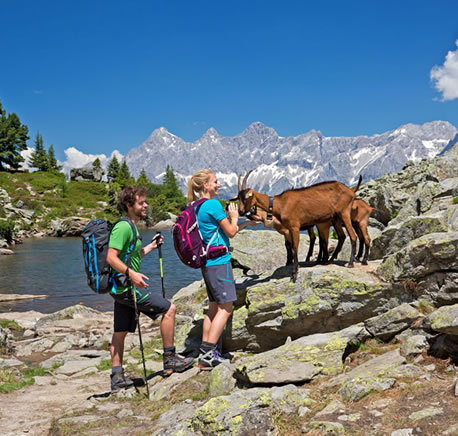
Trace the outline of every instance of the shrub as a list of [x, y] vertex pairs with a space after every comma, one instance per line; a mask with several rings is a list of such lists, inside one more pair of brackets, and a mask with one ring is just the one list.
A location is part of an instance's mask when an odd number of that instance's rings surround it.
[[6, 240], [9, 245], [13, 240], [14, 232], [14, 228], [15, 224], [13, 220], [0, 220], [0, 238]]

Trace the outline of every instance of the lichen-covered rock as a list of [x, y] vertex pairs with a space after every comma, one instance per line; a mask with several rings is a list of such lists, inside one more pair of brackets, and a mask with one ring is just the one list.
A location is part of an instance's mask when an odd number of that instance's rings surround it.
[[337, 393], [341, 395], [344, 400], [356, 402], [374, 391], [384, 391], [393, 387], [396, 381], [394, 378], [375, 377], [373, 378], [351, 378], [345, 381]]
[[208, 435], [212, 434], [224, 436], [247, 432], [254, 434], [272, 435], [276, 434], [276, 430], [272, 415], [269, 407], [272, 400], [271, 394], [266, 390], [256, 389], [252, 389], [247, 391], [236, 391], [232, 395], [216, 397], [211, 399], [198, 409], [191, 420], [191, 428], [196, 432], [201, 432]]
[[229, 395], [212, 398], [199, 408], [190, 421], [192, 430], [207, 435], [219, 435], [226, 436], [238, 434], [274, 435], [278, 433], [273, 418], [274, 412], [286, 414], [296, 414], [299, 408], [313, 405], [314, 401], [309, 398], [309, 390], [297, 388], [294, 384], [270, 389], [264, 388], [256, 388], [245, 390], [235, 390]]
[[458, 304], [453, 305], [441, 307], [437, 310], [430, 314], [428, 316], [426, 321], [434, 331], [447, 334], [452, 335], [458, 336]]
[[443, 272], [436, 272], [425, 277], [418, 281], [412, 282], [415, 287], [415, 293], [418, 297], [422, 297], [430, 301], [437, 306], [450, 305], [458, 303], [458, 272], [445, 271]]
[[231, 350], [242, 349], [250, 351], [263, 351], [277, 347], [284, 343], [288, 337], [295, 339], [305, 335], [340, 330], [383, 312], [399, 304], [405, 296], [400, 296], [400, 289], [379, 281], [367, 272], [357, 269], [351, 271], [334, 265], [300, 269], [296, 283], [291, 283], [288, 276], [279, 272], [269, 276], [262, 276], [247, 283], [247, 305], [235, 310], [224, 335], [224, 347]]
[[370, 334], [383, 340], [389, 340], [400, 332], [406, 329], [415, 321], [423, 316], [420, 312], [407, 303], [404, 303], [382, 314], [367, 320], [364, 323], [367, 330]]
[[[253, 273], [258, 274], [269, 271], [273, 271], [278, 268], [282, 267], [286, 264], [287, 256], [284, 237], [277, 232], [272, 230], [258, 230], [254, 231], [248, 230], [243, 230], [234, 237], [231, 241], [231, 246], [233, 247], [232, 258], [237, 266]], [[304, 261], [308, 251], [308, 235], [301, 235], [298, 257], [300, 261]]]
[[447, 232], [448, 228], [446, 217], [443, 213], [429, 216], [419, 216], [411, 217], [400, 224], [388, 227], [377, 237], [372, 240], [370, 255], [370, 259], [380, 259], [386, 256], [390, 255], [403, 248], [411, 241], [424, 235], [432, 233]]
[[234, 389], [236, 385], [236, 380], [234, 376], [235, 367], [232, 365], [223, 363], [219, 365], [211, 371], [208, 386], [209, 395], [213, 397], [225, 395], [230, 394]]
[[431, 407], [433, 408], [427, 408], [410, 414], [409, 417], [411, 420], [416, 421], [426, 418], [429, 418], [433, 416], [442, 415], [444, 412], [442, 408], [437, 408]]
[[436, 272], [454, 270], [458, 270], [458, 232], [447, 232], [445, 233], [434, 233], [423, 236], [410, 242], [405, 248], [386, 258], [378, 270], [378, 273], [382, 275], [385, 279], [397, 281], [409, 279], [418, 280]]
[[338, 332], [305, 336], [277, 348], [240, 360], [236, 365], [235, 377], [244, 383], [255, 385], [275, 385], [289, 383], [301, 383], [309, 381], [319, 375], [334, 375], [340, 373], [343, 367], [342, 358], [349, 344], [355, 345], [367, 338], [367, 333], [362, 325], [356, 325]]
[[408, 376], [419, 375], [422, 371], [413, 365], [406, 364], [406, 359], [400, 354], [399, 349], [397, 349], [373, 358], [348, 372], [337, 376], [325, 382], [324, 387], [330, 387], [341, 386], [350, 380], [372, 380]]
[[413, 335], [405, 337], [401, 342], [401, 346], [400, 351], [402, 356], [406, 357], [410, 356], [414, 356], [419, 354], [429, 347], [427, 339], [424, 335]]
[[321, 434], [328, 435], [345, 434], [345, 428], [341, 423], [324, 421], [311, 421], [304, 426], [304, 432], [309, 432], [315, 430], [319, 430]]

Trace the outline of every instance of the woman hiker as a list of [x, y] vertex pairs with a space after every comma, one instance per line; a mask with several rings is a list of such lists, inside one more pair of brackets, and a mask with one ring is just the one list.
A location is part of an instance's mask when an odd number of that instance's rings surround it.
[[238, 231], [249, 225], [257, 225], [261, 222], [251, 221], [245, 222], [239, 228], [238, 223], [239, 214], [235, 203], [230, 203], [228, 210], [229, 219], [220, 202], [216, 198], [220, 185], [215, 174], [208, 168], [195, 173], [188, 182], [188, 202], [192, 202], [200, 198], [209, 199], [200, 205], [197, 211], [197, 218], [203, 242], [208, 245], [211, 239], [211, 246], [218, 246], [225, 245], [228, 249], [226, 253], [214, 259], [208, 259], [206, 265], [201, 268], [203, 277], [206, 285], [209, 302], [209, 308], [203, 322], [202, 340], [198, 364], [201, 370], [209, 370], [227, 360], [222, 357], [217, 347], [217, 343], [232, 312], [233, 304], [236, 299], [236, 292], [231, 263], [231, 255], [229, 251], [229, 238], [233, 238]]

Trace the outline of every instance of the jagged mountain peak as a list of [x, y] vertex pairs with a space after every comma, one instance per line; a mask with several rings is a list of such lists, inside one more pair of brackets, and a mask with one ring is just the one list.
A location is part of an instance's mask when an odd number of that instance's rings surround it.
[[237, 136], [255, 136], [262, 137], [265, 139], [264, 140], [269, 137], [278, 137], [278, 135], [276, 131], [272, 128], [267, 126], [261, 122], [257, 121], [252, 123], [239, 135]]
[[212, 127], [208, 129], [202, 137], [202, 139], [205, 138], [222, 138], [222, 137], [217, 131], [215, 128]]
[[307, 186], [325, 180], [336, 179], [348, 185], [352, 184], [361, 173], [366, 181], [383, 176], [384, 174], [399, 171], [409, 160], [415, 161], [436, 156], [458, 135], [458, 130], [448, 122], [434, 121], [422, 125], [406, 124], [391, 131], [371, 136], [339, 137], [326, 137], [319, 131], [314, 129], [296, 136], [280, 137], [274, 129], [258, 121], [251, 124], [240, 135], [229, 137], [221, 136], [214, 128], [210, 128], [199, 140], [189, 143], [170, 133], [163, 127], [156, 129], [148, 139], [139, 147], [131, 150], [126, 156], [126, 160], [132, 173], [137, 177], [144, 166], [148, 176], [153, 180], [163, 172], [167, 165], [171, 165], [184, 188], [186, 178], [201, 168], [210, 168], [218, 173], [218, 177], [222, 184], [220, 191], [221, 198], [234, 194], [237, 189], [237, 174], [244, 173], [247, 169], [256, 168], [255, 172], [250, 176], [250, 183], [252, 187], [270, 195], [279, 193], [288, 188]]

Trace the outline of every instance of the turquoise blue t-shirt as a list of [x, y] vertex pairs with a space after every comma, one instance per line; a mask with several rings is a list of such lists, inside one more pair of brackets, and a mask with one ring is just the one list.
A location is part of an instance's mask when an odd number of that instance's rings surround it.
[[[218, 227], [220, 221], [227, 217], [225, 212], [220, 202], [215, 199], [209, 199], [201, 205], [198, 211], [197, 216], [199, 227], [204, 243], [207, 245]], [[218, 233], [213, 240], [211, 246], [219, 246], [224, 245], [229, 248], [230, 243], [228, 237], [220, 227]], [[231, 257], [229, 252], [223, 256], [213, 259], [207, 260], [206, 266], [229, 264]]]

